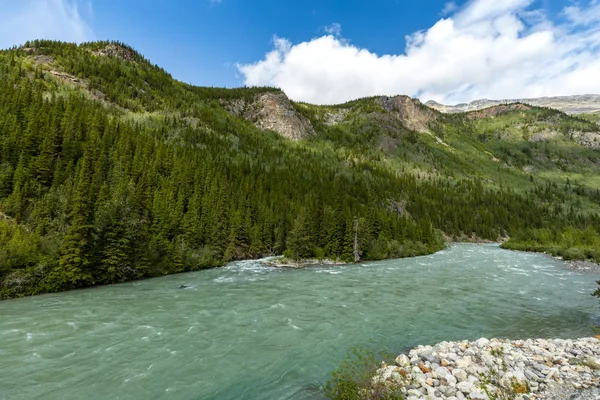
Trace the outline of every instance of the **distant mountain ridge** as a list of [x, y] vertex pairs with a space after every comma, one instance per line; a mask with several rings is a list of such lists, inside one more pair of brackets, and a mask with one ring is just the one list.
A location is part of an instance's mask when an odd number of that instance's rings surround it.
[[443, 113], [452, 113], [467, 112], [479, 110], [493, 106], [512, 103], [523, 103], [540, 107], [547, 107], [559, 110], [569, 114], [591, 113], [600, 112], [600, 94], [587, 94], [585, 95], [559, 96], [534, 98], [496, 100], [482, 99], [473, 101], [469, 103], [463, 103], [455, 105], [446, 105], [438, 103], [432, 100], [424, 104]]

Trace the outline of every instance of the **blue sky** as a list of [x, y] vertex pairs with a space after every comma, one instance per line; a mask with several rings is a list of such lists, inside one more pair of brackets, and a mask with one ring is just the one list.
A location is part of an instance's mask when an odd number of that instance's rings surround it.
[[368, 1], [286, 0], [185, 0], [179, 1], [127, 0], [0, 0], [0, 47], [9, 47], [31, 38], [51, 38], [77, 42], [100, 39], [114, 39], [127, 43], [183, 81], [208, 86], [272, 85], [282, 87], [293, 99], [324, 103], [333, 103], [374, 94], [403, 94], [453, 103], [484, 97], [517, 97], [600, 92], [599, 79], [593, 79], [595, 73], [600, 73], [598, 50], [600, 42], [600, 2], [596, 0], [418, 0], [374, 0]]

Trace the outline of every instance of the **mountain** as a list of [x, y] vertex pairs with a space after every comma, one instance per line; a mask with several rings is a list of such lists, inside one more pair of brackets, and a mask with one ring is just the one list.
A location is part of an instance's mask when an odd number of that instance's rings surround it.
[[457, 113], [475, 111], [494, 106], [515, 103], [521, 103], [533, 106], [551, 108], [562, 111], [568, 114], [600, 113], [600, 95], [596, 94], [588, 94], [586, 95], [560, 96], [550, 97], [532, 98], [505, 100], [493, 100], [483, 99], [473, 101], [467, 104], [463, 103], [455, 105], [446, 105], [440, 104], [432, 100], [427, 102], [426, 105], [439, 111], [445, 113]]
[[376, 96], [329, 107], [293, 102], [278, 88], [224, 89], [192, 86], [175, 80], [128, 45], [116, 42], [73, 44], [49, 41], [36, 41], [0, 52], [0, 299], [110, 283], [219, 266], [228, 261], [283, 253], [290, 258], [327, 258], [348, 261], [414, 256], [434, 252], [444, 247], [444, 240], [500, 240], [509, 237], [520, 246], [551, 245], [560, 251], [576, 248], [582, 258], [600, 258], [600, 178], [599, 127], [592, 117], [571, 116], [556, 110], [519, 104], [500, 105], [469, 113], [443, 114], [407, 96]]

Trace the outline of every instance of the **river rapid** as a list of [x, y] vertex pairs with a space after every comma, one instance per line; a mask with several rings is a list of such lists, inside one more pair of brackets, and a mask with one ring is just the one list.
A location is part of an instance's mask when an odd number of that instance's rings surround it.
[[489, 338], [574, 338], [592, 335], [591, 324], [600, 324], [600, 305], [591, 295], [600, 274], [570, 271], [566, 264], [543, 255], [502, 250], [496, 245], [455, 244], [437, 254], [409, 259], [382, 261], [343, 266], [316, 266], [298, 270], [271, 268], [257, 261], [236, 262], [221, 268], [122, 284], [0, 302], [0, 399], [323, 399], [321, 388], [351, 347], [366, 346], [396, 354], [418, 344], [431, 344], [446, 340]]

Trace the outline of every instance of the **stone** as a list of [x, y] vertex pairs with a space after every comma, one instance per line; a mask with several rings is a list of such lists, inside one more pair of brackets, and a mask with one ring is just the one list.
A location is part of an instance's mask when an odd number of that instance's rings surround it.
[[451, 386], [455, 386], [458, 382], [458, 379], [454, 376], [451, 373], [450, 375], [446, 375], [443, 379], [444, 380], [447, 382], [447, 385]]
[[467, 380], [468, 379], [468, 375], [467, 374], [464, 370], [459, 369], [455, 369], [452, 371], [452, 375], [456, 378], [458, 382], [462, 382]]
[[469, 376], [468, 381], [470, 383], [473, 385], [474, 385], [479, 382], [479, 379], [477, 377], [473, 376]]
[[555, 368], [551, 368], [549, 372], [547, 373], [545, 378], [548, 379], [550, 379], [555, 376], [558, 372], [559, 371]]
[[472, 391], [468, 396], [469, 399], [478, 400], [487, 400], [487, 396], [485, 394], [478, 391]]
[[427, 362], [431, 364], [434, 363], [439, 363], [439, 358], [436, 356], [431, 352], [426, 352], [422, 354], [421, 353], [421, 358]]
[[452, 397], [456, 395], [457, 391], [457, 389], [453, 387], [446, 387], [440, 386], [440, 388], [439, 390], [447, 397]]
[[410, 361], [408, 357], [404, 354], [400, 354], [395, 360], [396, 365], [400, 367], [405, 367], [410, 365]]
[[483, 348], [489, 345], [490, 343], [490, 341], [488, 339], [484, 338], [480, 338], [474, 342], [474, 346], [478, 347], [479, 348]]
[[443, 367], [438, 367], [438, 368], [434, 370], [434, 372], [437, 376], [438, 378], [442, 378], [448, 375], [451, 375], [451, 373], [447, 368]]
[[541, 372], [548, 369], [547, 368], [545, 365], [537, 363], [534, 363], [533, 365], [534, 369], [535, 369]]
[[533, 372], [527, 369], [527, 370], [524, 371], [524, 373], [527, 379], [534, 381], [538, 381], [539, 379], [539, 377]]
[[466, 372], [471, 375], [478, 375], [478, 374], [486, 371], [486, 369], [477, 365], [470, 365], [470, 366], [466, 368]]
[[526, 379], [525, 375], [523, 370], [519, 369], [514, 369], [512, 372], [514, 377], [519, 381], [525, 381]]
[[472, 361], [470, 356], [467, 356], [456, 360], [456, 367], [460, 368], [464, 368], [468, 367], [471, 363]]
[[456, 387], [459, 390], [464, 394], [466, 394], [470, 393], [473, 389], [473, 385], [471, 382], [465, 381], [461, 381], [463, 382], [459, 382]]
[[588, 356], [585, 360], [585, 365], [595, 370], [600, 370], [600, 358], [594, 357], [590, 357]]

